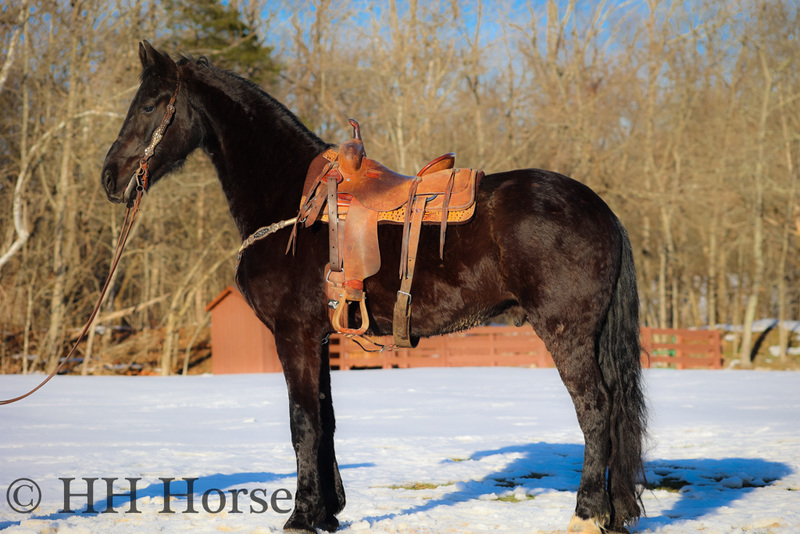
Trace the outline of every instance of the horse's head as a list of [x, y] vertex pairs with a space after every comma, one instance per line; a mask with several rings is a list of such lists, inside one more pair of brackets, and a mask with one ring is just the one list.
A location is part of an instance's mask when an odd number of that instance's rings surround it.
[[[139, 55], [143, 68], [140, 87], [133, 99], [117, 139], [111, 147], [104, 162], [101, 181], [108, 198], [113, 202], [130, 204], [135, 196], [140, 162], [146, 161], [148, 177], [145, 187], [149, 187], [163, 176], [180, 166], [188, 155], [199, 143], [198, 129], [191, 126], [191, 109], [183, 96], [185, 92], [179, 91], [179, 67], [169, 56], [154, 49], [146, 40], [139, 45]], [[175, 95], [175, 114], [170, 117], [166, 108]], [[160, 136], [154, 135], [163, 122], [167, 125], [160, 140], [152, 142]], [[152, 148], [152, 154], [145, 154], [148, 147]]]

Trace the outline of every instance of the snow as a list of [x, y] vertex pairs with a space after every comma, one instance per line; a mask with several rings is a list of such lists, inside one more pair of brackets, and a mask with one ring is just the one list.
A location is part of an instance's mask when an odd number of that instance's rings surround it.
[[[13, 533], [280, 532], [295, 489], [295, 461], [289, 438], [288, 403], [282, 375], [264, 374], [178, 377], [58, 377], [32, 397], [0, 410], [0, 530]], [[571, 403], [555, 369], [455, 368], [334, 372], [332, 377], [338, 426], [336, 448], [349, 503], [339, 516], [345, 533], [527, 533], [564, 531], [574, 508], [584, 446]], [[800, 372], [648, 370], [646, 376], [651, 414], [647, 475], [657, 488], [642, 495], [648, 514], [634, 531], [658, 533], [800, 533]], [[0, 376], [0, 398], [15, 396], [36, 384], [40, 376]], [[163, 479], [174, 478], [169, 487], [173, 494], [186, 493], [186, 480], [194, 477], [191, 514], [186, 496], [173, 497], [165, 514]], [[42, 501], [33, 513], [15, 513], [9, 503], [33, 504], [34, 488], [22, 478], [35, 482], [41, 490]], [[86, 513], [88, 503], [98, 512], [106, 511], [108, 483], [114, 495], [112, 513]], [[69, 506], [75, 513], [64, 513], [64, 484], [69, 478]], [[131, 513], [130, 484], [136, 485], [135, 513]], [[87, 478], [96, 478], [89, 498]]]

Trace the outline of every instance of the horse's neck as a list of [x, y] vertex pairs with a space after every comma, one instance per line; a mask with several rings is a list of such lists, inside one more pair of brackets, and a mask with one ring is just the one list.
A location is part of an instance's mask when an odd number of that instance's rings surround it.
[[[293, 217], [297, 212], [305, 176], [311, 160], [326, 147], [323, 142], [294, 123], [288, 111], [249, 88], [248, 98], [261, 100], [249, 103], [248, 110], [227, 92], [221, 96], [217, 87], [201, 97], [206, 133], [203, 146], [215, 166], [232, 215], [243, 239], [260, 227]], [[220, 98], [228, 99], [223, 106]]]

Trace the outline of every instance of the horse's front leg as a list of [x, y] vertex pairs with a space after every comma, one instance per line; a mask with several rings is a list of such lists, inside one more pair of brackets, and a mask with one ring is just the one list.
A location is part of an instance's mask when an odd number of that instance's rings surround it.
[[293, 328], [284, 326], [276, 328], [276, 345], [287, 385], [290, 405], [290, 422], [292, 441], [297, 463], [297, 485], [294, 511], [284, 526], [285, 531], [314, 533], [316, 527], [331, 531], [339, 527], [335, 516], [344, 506], [344, 492], [336, 463], [333, 447], [334, 416], [330, 394], [330, 382], [327, 352], [322, 350], [321, 337], [310, 334], [299, 327]]
[[336, 458], [334, 444], [335, 418], [331, 393], [330, 365], [329, 360], [329, 346], [326, 341], [322, 346], [320, 368], [320, 395], [322, 434], [318, 457], [318, 464], [321, 492], [326, 511], [326, 516], [322, 523], [315, 525], [327, 531], [332, 532], [338, 528], [339, 523], [335, 516], [345, 508], [345, 493]]

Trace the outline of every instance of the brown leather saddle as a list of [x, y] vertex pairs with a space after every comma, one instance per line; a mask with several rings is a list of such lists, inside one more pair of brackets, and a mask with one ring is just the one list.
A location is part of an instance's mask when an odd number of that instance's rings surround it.
[[[415, 177], [398, 174], [366, 156], [358, 122], [351, 119], [353, 138], [341, 145], [338, 152], [330, 148], [315, 158], [309, 168], [300, 205], [297, 222], [307, 227], [320, 220], [328, 224], [330, 260], [325, 273], [326, 291], [332, 325], [338, 333], [353, 336], [364, 335], [369, 325], [363, 281], [380, 270], [381, 260], [378, 237], [378, 223], [404, 224], [400, 264], [401, 285], [395, 305], [393, 323], [395, 346], [414, 347], [419, 339], [410, 337], [411, 303], [411, 288], [422, 224], [438, 224], [440, 228], [440, 257], [443, 257], [446, 228], [448, 224], [467, 222], [474, 214], [478, 184], [484, 172], [468, 169], [455, 169], [455, 154], [446, 154], [430, 162]], [[353, 327], [348, 325], [351, 305], [360, 309], [360, 325]], [[293, 230], [290, 247], [296, 234]]]

